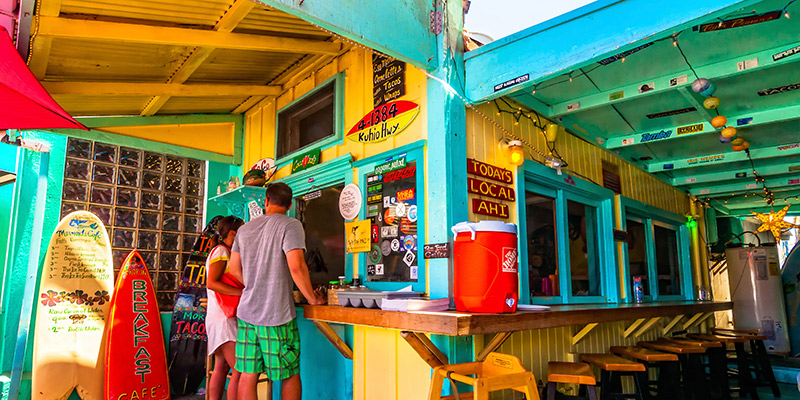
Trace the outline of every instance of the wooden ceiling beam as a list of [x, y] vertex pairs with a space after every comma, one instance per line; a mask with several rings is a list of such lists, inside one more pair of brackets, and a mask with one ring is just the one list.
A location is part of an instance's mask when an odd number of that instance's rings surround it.
[[289, 38], [273, 36], [246, 34], [184, 28], [165, 27], [135, 24], [73, 19], [42, 16], [40, 20], [38, 35], [65, 38], [130, 42], [162, 45], [221, 48], [227, 49], [259, 51], [284, 52], [302, 54], [324, 54], [335, 55], [343, 47], [338, 43], [316, 40]]
[[105, 82], [82, 82], [72, 81], [70, 82], [41, 82], [44, 87], [50, 94], [55, 95], [117, 96], [122, 95], [134, 96], [138, 95], [147, 96], [197, 96], [201, 97], [228, 96], [277, 96], [283, 89], [279, 86], [219, 84], [192, 84], [158, 83]]

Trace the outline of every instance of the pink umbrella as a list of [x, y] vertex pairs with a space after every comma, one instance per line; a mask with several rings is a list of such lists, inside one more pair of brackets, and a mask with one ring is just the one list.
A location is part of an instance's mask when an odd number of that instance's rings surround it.
[[72, 128], [88, 130], [85, 126], [78, 122], [62, 109], [42, 86], [27, 67], [14, 46], [6, 29], [0, 25], [0, 130], [9, 129], [25, 129]]

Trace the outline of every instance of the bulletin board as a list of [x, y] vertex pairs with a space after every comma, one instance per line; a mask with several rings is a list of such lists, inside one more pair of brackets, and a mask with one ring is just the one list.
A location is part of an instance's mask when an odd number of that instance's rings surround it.
[[418, 282], [418, 222], [417, 163], [413, 161], [406, 161], [405, 156], [376, 166], [372, 172], [366, 175], [366, 216], [371, 222], [371, 249], [367, 254], [367, 264], [366, 273], [368, 282]]

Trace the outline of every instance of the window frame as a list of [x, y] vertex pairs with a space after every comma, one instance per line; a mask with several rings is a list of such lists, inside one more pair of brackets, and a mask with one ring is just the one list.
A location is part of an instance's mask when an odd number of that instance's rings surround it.
[[344, 72], [340, 72], [316, 86], [293, 101], [277, 110], [275, 114], [275, 127], [274, 144], [275, 154], [278, 154], [280, 138], [280, 114], [287, 111], [301, 102], [314, 95], [330, 85], [333, 85], [333, 99], [334, 105], [333, 125], [334, 130], [333, 135], [316, 141], [292, 151], [276, 159], [276, 165], [280, 168], [291, 163], [294, 157], [300, 154], [313, 150], [320, 149], [321, 151], [335, 145], [341, 145], [344, 140], [344, 104], [345, 100], [344, 85]]
[[[518, 218], [521, 226], [527, 222], [527, 207], [525, 199], [526, 192], [555, 198], [555, 222], [557, 258], [560, 270], [558, 276], [560, 295], [548, 297], [530, 297], [530, 285], [528, 273], [527, 228], [519, 229], [518, 242], [520, 253], [520, 270], [527, 273], [520, 273], [520, 304], [574, 304], [613, 303], [617, 302], [619, 281], [616, 265], [617, 256], [613, 239], [613, 211], [614, 193], [610, 190], [584, 180], [574, 175], [546, 167], [527, 159], [524, 164], [518, 168], [516, 190], [520, 195], [516, 205]], [[597, 256], [600, 281], [600, 296], [576, 296], [572, 294], [572, 279], [569, 264], [568, 237], [568, 219], [567, 200], [595, 207], [597, 211], [597, 251], [601, 254], [613, 255], [613, 257]], [[568, 182], [571, 177], [573, 182]]]
[[[624, 196], [620, 196], [620, 211], [622, 226], [622, 230], [627, 232], [627, 219], [639, 220], [645, 227], [645, 233], [648, 279], [650, 294], [642, 299], [650, 302], [669, 301], [694, 300], [694, 280], [691, 271], [691, 264], [689, 247], [690, 243], [689, 229], [686, 225], [686, 218], [677, 214], [652, 206]], [[655, 225], [675, 231], [678, 256], [678, 270], [681, 279], [679, 295], [659, 295], [658, 290], [658, 278], [656, 260], [655, 237]], [[630, 267], [627, 241], [622, 246], [621, 254], [624, 270], [621, 282], [626, 289], [623, 301], [627, 303], [633, 303], [632, 286], [632, 280], [630, 276]]]

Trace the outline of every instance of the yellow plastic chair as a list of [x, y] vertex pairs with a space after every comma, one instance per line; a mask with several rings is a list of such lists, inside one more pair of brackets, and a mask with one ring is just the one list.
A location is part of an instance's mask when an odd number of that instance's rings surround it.
[[[512, 389], [525, 394], [528, 400], [540, 400], [534, 374], [525, 370], [517, 357], [500, 353], [491, 352], [483, 362], [475, 362], [440, 366], [434, 368], [428, 400], [489, 400], [489, 392], [506, 389]], [[444, 379], [449, 379], [454, 390], [454, 395], [442, 397], [441, 395]], [[455, 381], [472, 386], [474, 392], [455, 393]]]

